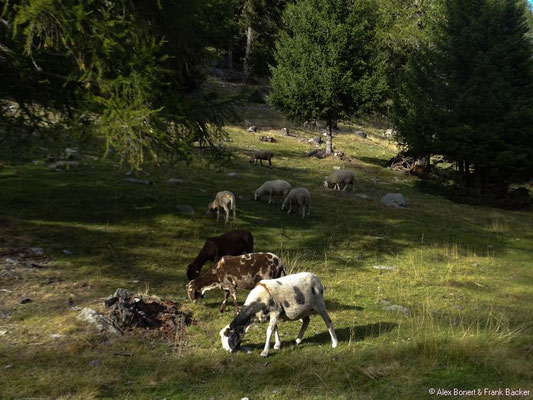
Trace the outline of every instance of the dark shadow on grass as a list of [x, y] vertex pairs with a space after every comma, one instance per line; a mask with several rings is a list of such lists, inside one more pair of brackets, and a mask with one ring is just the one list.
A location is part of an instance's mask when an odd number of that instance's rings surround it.
[[[363, 341], [368, 338], [378, 337], [383, 334], [386, 334], [397, 328], [398, 324], [390, 322], [377, 322], [379, 323], [370, 324], [353, 328], [348, 327], [338, 328], [335, 329], [336, 335], [339, 342], [359, 341]], [[331, 344], [331, 337], [324, 324], [324, 331], [313, 336], [310, 331], [307, 331], [299, 347], [304, 347], [308, 344], [319, 344], [326, 345]], [[262, 350], [264, 347], [264, 341], [257, 343], [248, 343], [245, 336], [242, 346], [245, 350], [249, 348], [253, 350]], [[282, 340], [281, 349], [296, 348], [295, 340], [296, 336], [287, 340]], [[273, 349], [274, 343], [274, 336], [271, 337], [271, 350], [270, 354], [274, 355], [277, 351]], [[266, 324], [264, 331], [266, 333]]]
[[387, 165], [388, 160], [386, 159], [379, 158], [375, 157], [370, 157], [364, 156], [362, 157], [358, 157], [358, 159], [366, 163], [376, 165], [382, 167], [386, 167]]
[[[387, 334], [396, 328], [399, 324], [390, 322], [380, 322], [361, 326], [357, 326], [353, 328], [347, 327], [339, 328], [335, 328], [336, 335], [339, 342], [358, 341], [362, 341], [368, 338], [377, 337], [383, 334]], [[329, 333], [326, 329], [325, 331], [310, 337], [304, 337], [302, 344], [305, 342], [324, 344], [332, 341]]]

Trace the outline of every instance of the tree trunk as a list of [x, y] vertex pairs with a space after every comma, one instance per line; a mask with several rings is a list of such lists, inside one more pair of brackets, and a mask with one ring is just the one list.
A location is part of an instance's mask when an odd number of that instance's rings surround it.
[[233, 41], [234, 40], [230, 39], [228, 45], [227, 63], [228, 69], [232, 70], [233, 68]]
[[247, 81], [249, 76], [249, 60], [251, 52], [251, 49], [253, 37], [253, 31], [251, 26], [248, 26], [247, 29], [246, 38], [247, 36], [245, 55], [243, 65], [243, 75], [244, 81]]
[[328, 120], [327, 123], [327, 129], [326, 142], [326, 146], [325, 153], [327, 156], [332, 154], [333, 152], [332, 139], [332, 124], [333, 124], [332, 120]]
[[470, 171], [470, 163], [469, 161], [465, 161], [465, 165], [464, 170], [465, 177], [466, 187], [471, 188], [472, 186]]

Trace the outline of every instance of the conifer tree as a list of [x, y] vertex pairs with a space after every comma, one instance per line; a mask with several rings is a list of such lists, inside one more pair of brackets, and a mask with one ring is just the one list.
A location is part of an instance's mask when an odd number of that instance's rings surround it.
[[533, 177], [533, 63], [531, 42], [527, 37], [528, 29], [523, 1], [517, 0], [472, 0], [468, 2], [451, 0], [445, 3], [446, 17], [438, 28], [436, 36], [430, 45], [411, 57], [400, 93], [395, 103], [395, 119], [400, 139], [415, 155], [441, 154], [456, 163], [466, 186], [475, 187], [482, 193], [491, 185], [494, 191], [502, 191], [514, 182], [522, 182]]
[[347, 118], [369, 107], [379, 101], [386, 85], [383, 72], [384, 68], [374, 51], [374, 16], [370, 2], [365, 1], [349, 2], [342, 0], [303, 0], [286, 8], [283, 18], [286, 29], [281, 33], [275, 54], [276, 65], [271, 68], [271, 76], [272, 93], [269, 97], [269, 102], [292, 120], [301, 120], [313, 119], [325, 121], [327, 126], [326, 154], [332, 154], [332, 129], [334, 122], [342, 118]]

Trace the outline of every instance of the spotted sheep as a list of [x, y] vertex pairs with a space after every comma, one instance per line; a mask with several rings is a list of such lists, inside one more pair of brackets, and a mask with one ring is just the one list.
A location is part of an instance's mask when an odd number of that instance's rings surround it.
[[245, 253], [249, 253], [253, 252], [253, 248], [254, 242], [252, 233], [246, 230], [234, 230], [219, 236], [207, 238], [202, 248], [197, 256], [187, 267], [187, 277], [189, 281], [198, 277], [202, 267], [207, 261], [218, 262], [223, 256], [230, 255], [236, 256]]
[[223, 348], [231, 353], [238, 349], [245, 333], [256, 317], [261, 323], [269, 319], [269, 324], [267, 330], [265, 346], [260, 356], [267, 357], [269, 352], [271, 335], [275, 333], [275, 342], [274, 349], [278, 350], [281, 346], [277, 324], [280, 321], [289, 320], [287, 321], [302, 320], [302, 326], [295, 342], [297, 346], [301, 341], [310, 321], [310, 314], [316, 312], [320, 314], [325, 322], [331, 337], [332, 347], [336, 348], [338, 343], [332, 322], [327, 312], [323, 296], [324, 288], [319, 279], [312, 273], [305, 272], [289, 275], [277, 279], [263, 280], [250, 292], [241, 310], [231, 323], [223, 328], [219, 333]]
[[220, 259], [215, 267], [195, 279], [191, 280], [187, 286], [187, 293], [191, 301], [196, 301], [199, 297], [203, 297], [206, 291], [218, 288], [224, 290], [224, 298], [220, 308], [220, 313], [225, 310], [228, 297], [231, 294], [236, 311], [238, 307], [236, 295], [237, 289], [244, 289], [251, 290], [263, 279], [278, 278], [285, 273], [284, 266], [278, 256], [272, 253], [261, 253], [252, 253], [239, 256], [226, 256]]

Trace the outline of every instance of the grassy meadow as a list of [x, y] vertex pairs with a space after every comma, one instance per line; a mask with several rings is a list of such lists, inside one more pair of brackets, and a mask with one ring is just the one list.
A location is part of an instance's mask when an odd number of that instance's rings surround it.
[[[267, 124], [273, 128], [252, 134], [240, 126], [228, 126], [230, 142], [225, 143], [235, 155], [231, 168], [208, 167], [198, 162], [164, 169], [146, 169], [150, 176], [140, 173], [135, 177], [154, 180], [153, 187], [124, 182], [126, 170], [107, 160], [84, 158], [81, 166], [62, 173], [28, 162], [3, 160], [0, 169], [0, 248], [42, 247], [52, 263], [45, 269], [20, 268], [2, 275], [7, 265], [0, 259], [0, 292], [0, 361], [0, 399], [243, 399], [427, 399], [429, 389], [519, 388], [533, 390], [533, 213], [458, 204], [419, 189], [418, 179], [390, 171], [382, 166], [397, 150], [380, 135], [381, 130], [365, 123], [360, 126], [372, 133], [367, 140], [355, 136], [353, 126], [344, 126], [334, 140], [334, 146], [354, 159], [351, 163], [332, 158], [321, 160], [304, 156], [314, 148], [304, 141], [317, 133], [295, 130], [299, 138], [283, 136], [281, 118], [264, 110], [248, 109], [244, 117], [260, 127]], [[300, 347], [292, 345], [300, 327], [299, 321], [280, 325], [282, 348], [264, 359], [260, 356], [267, 325], [254, 324], [242, 343], [253, 351], [228, 354], [221, 348], [218, 331], [234, 317], [231, 302], [223, 315], [217, 310], [223, 294], [215, 289], [194, 305], [187, 301], [185, 269], [209, 236], [218, 235], [232, 228], [205, 214], [206, 206], [220, 190], [232, 190], [237, 196], [237, 227], [253, 231], [256, 251], [270, 251], [280, 256], [290, 272], [311, 271], [326, 285], [326, 303], [337, 332], [339, 347], [333, 351], [324, 322], [315, 315]], [[193, 313], [194, 322], [178, 343], [171, 343], [152, 331], [135, 331], [120, 337], [101, 334], [77, 318], [75, 307], [102, 308], [102, 299], [119, 287], [174, 300]], [[279, 178], [311, 190], [311, 216], [306, 219], [280, 211], [281, 199], [276, 197], [274, 205], [253, 201], [253, 191], [266, 180]], [[323, 189], [322, 180], [335, 165], [356, 171], [356, 194]], [[273, 170], [248, 164], [252, 149], [269, 149], [275, 153]], [[401, 193], [411, 201], [407, 209], [384, 207], [378, 199], [388, 192]], [[195, 215], [180, 214], [177, 206], [187, 204], [195, 208]], [[407, 307], [408, 313], [383, 310], [392, 304]], [[260, 143], [261, 135], [275, 136], [279, 143]], [[168, 177], [185, 179], [182, 184], [166, 184]], [[396, 267], [393, 271], [373, 269], [377, 265]], [[27, 304], [18, 304], [23, 295], [34, 300]], [[239, 301], [244, 301], [247, 293], [240, 290]], [[101, 365], [89, 365], [96, 358]]]

